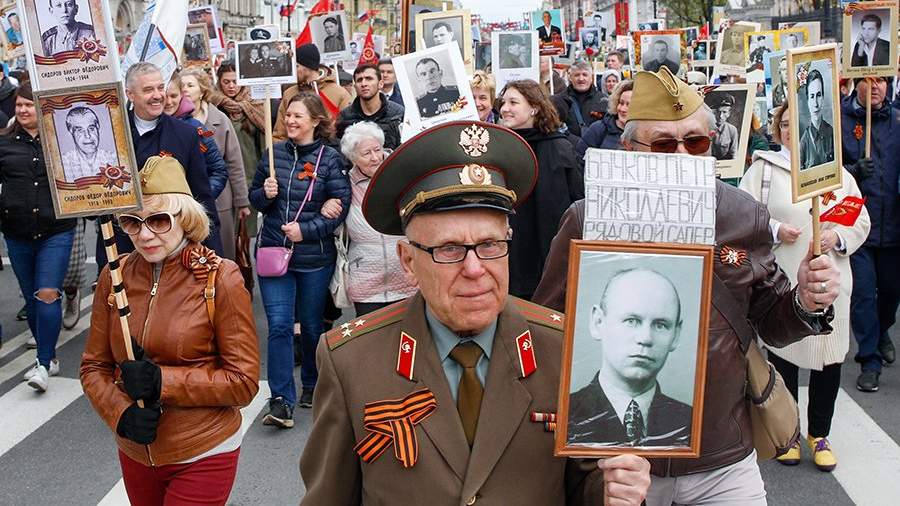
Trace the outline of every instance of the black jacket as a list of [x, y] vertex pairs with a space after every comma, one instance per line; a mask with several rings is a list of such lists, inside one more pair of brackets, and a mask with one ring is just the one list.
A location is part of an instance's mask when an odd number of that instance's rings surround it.
[[0, 183], [3, 189], [0, 198], [0, 227], [6, 236], [20, 240], [40, 240], [75, 227], [75, 219], [56, 219], [45, 163], [39, 138], [33, 138], [16, 124], [9, 134], [0, 136]]
[[400, 144], [400, 125], [403, 120], [405, 110], [404, 106], [392, 101], [383, 93], [379, 93], [382, 105], [376, 113], [370, 116], [365, 114], [361, 107], [360, 98], [356, 97], [351, 104], [340, 112], [337, 123], [337, 136], [342, 137], [346, 128], [353, 124], [363, 121], [370, 121], [375, 123], [384, 131], [385, 137], [384, 147], [392, 150], [397, 148]]
[[510, 284], [509, 288], [510, 294], [529, 299], [537, 286], [553, 238], [558, 230], [561, 217], [571, 203], [584, 197], [584, 186], [582, 174], [574, 158], [572, 146], [563, 133], [557, 132], [546, 134], [536, 129], [518, 129], [517, 133], [527, 141], [535, 153], [539, 167], [538, 179], [533, 192], [516, 210], [516, 214], [510, 216], [510, 223], [513, 230], [513, 239], [509, 254]]
[[571, 84], [566, 88], [565, 96], [571, 99], [570, 108], [567, 119], [565, 122], [570, 132], [579, 137], [581, 137], [584, 130], [594, 122], [601, 118], [607, 110], [606, 101], [602, 93], [593, 85], [585, 92], [577, 92]]

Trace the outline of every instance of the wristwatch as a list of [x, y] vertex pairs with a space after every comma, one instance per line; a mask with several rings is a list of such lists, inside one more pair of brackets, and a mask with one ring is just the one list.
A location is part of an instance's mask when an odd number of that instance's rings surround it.
[[819, 318], [824, 317], [826, 322], [831, 322], [834, 317], [834, 309], [833, 304], [828, 306], [829, 307], [816, 311], [807, 311], [802, 305], [799, 299], [799, 288], [795, 288], [793, 300], [795, 310], [801, 318], [808, 322], [817, 322]]

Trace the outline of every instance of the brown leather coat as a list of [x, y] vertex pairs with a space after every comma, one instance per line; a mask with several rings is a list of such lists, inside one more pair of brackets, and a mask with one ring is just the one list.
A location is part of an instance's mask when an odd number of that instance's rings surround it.
[[[215, 321], [211, 323], [203, 293], [207, 283], [182, 264], [181, 255], [167, 259], [163, 265], [157, 286], [153, 282], [153, 266], [138, 253], [132, 253], [122, 267], [131, 315], [128, 322], [132, 337], [162, 370], [161, 397], [162, 413], [157, 438], [151, 445], [141, 445], [117, 436], [118, 448], [130, 458], [145, 465], [164, 465], [184, 461], [214, 448], [240, 429], [241, 417], [239, 407], [249, 404], [258, 391], [259, 363], [258, 340], [250, 300], [237, 265], [228, 260], [221, 259], [215, 285]], [[120, 416], [133, 402], [116, 381], [119, 375], [118, 366], [126, 357], [117, 308], [110, 301], [111, 278], [107, 266], [100, 275], [94, 298], [91, 327], [82, 360], [80, 375], [85, 394], [104, 422], [115, 432]]]
[[[823, 318], [811, 325], [799, 316], [794, 307], [794, 292], [786, 275], [774, 261], [768, 211], [746, 193], [717, 181], [716, 194], [716, 253], [714, 257], [714, 271], [725, 283], [746, 311], [747, 317], [765, 343], [775, 347], [783, 347], [810, 335], [830, 332], [830, 327]], [[709, 341], [702, 423], [701, 456], [697, 459], [651, 459], [651, 473], [658, 476], [677, 476], [721, 468], [741, 460], [751, 453], [753, 446], [748, 400], [745, 396], [746, 372], [747, 363], [737, 335], [723, 315], [715, 306], [718, 295], [714, 288], [709, 327]], [[534, 302], [562, 311], [565, 304], [570, 239], [582, 239], [585, 206], [584, 199], [571, 205], [563, 217], [558, 234], [553, 241], [542, 278], [533, 298]], [[718, 256], [719, 247], [726, 246], [747, 252], [748, 261], [737, 266], [722, 264]]]

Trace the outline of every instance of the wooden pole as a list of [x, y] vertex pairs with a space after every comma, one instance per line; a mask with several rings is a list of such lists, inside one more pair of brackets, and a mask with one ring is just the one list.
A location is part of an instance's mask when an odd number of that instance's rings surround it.
[[867, 77], [866, 80], [867, 85], [866, 102], [866, 116], [865, 139], [865, 157], [870, 159], [871, 155], [871, 91], [874, 80]]
[[268, 153], [269, 177], [275, 178], [273, 145], [273, 138], [271, 118], [271, 106], [269, 85], [265, 85], [266, 87], [264, 105], [265, 127], [266, 145]]
[[[112, 223], [112, 216], [107, 214], [98, 217], [101, 226], [101, 230], [108, 262], [112, 284], [112, 290], [116, 301], [125, 349], [128, 360], [134, 360], [134, 354], [128, 319], [130, 312], [118, 259], [118, 253]], [[140, 408], [144, 408], [144, 401], [139, 399], [136, 403]]]
[[817, 257], [821, 255], [821, 237], [819, 196], [815, 196], [811, 198], [812, 211], [813, 253], [813, 257]]

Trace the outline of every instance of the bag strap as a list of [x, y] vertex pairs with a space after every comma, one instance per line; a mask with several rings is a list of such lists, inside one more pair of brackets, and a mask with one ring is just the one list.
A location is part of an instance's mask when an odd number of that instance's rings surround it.
[[772, 171], [772, 166], [769, 162], [765, 161], [763, 165], [763, 170], [761, 184], [760, 202], [765, 208], [768, 203], [771, 185]]
[[573, 112], [576, 118], [576, 120], [579, 126], [585, 126], [585, 122], [577, 100], [573, 100], [573, 104], [570, 108]]
[[211, 324], [215, 329], [215, 299], [216, 291], [215, 286], [218, 270], [219, 269], [210, 270], [207, 277], [207, 284], [204, 290], [204, 297], [209, 318]]
[[713, 290], [715, 295], [712, 299], [712, 303], [720, 313], [724, 316], [737, 335], [740, 341], [742, 351], [746, 354], [755, 339], [756, 333], [740, 310], [740, 306], [732, 291], [716, 273], [713, 274]]
[[308, 201], [310, 200], [317, 177], [317, 173], [325, 146], [324, 147], [324, 143], [320, 148], [317, 158], [313, 174], [311, 178], [312, 179], [302, 202], [296, 214], [294, 219], [291, 221], [296, 222], [299, 218], [303, 209]]

